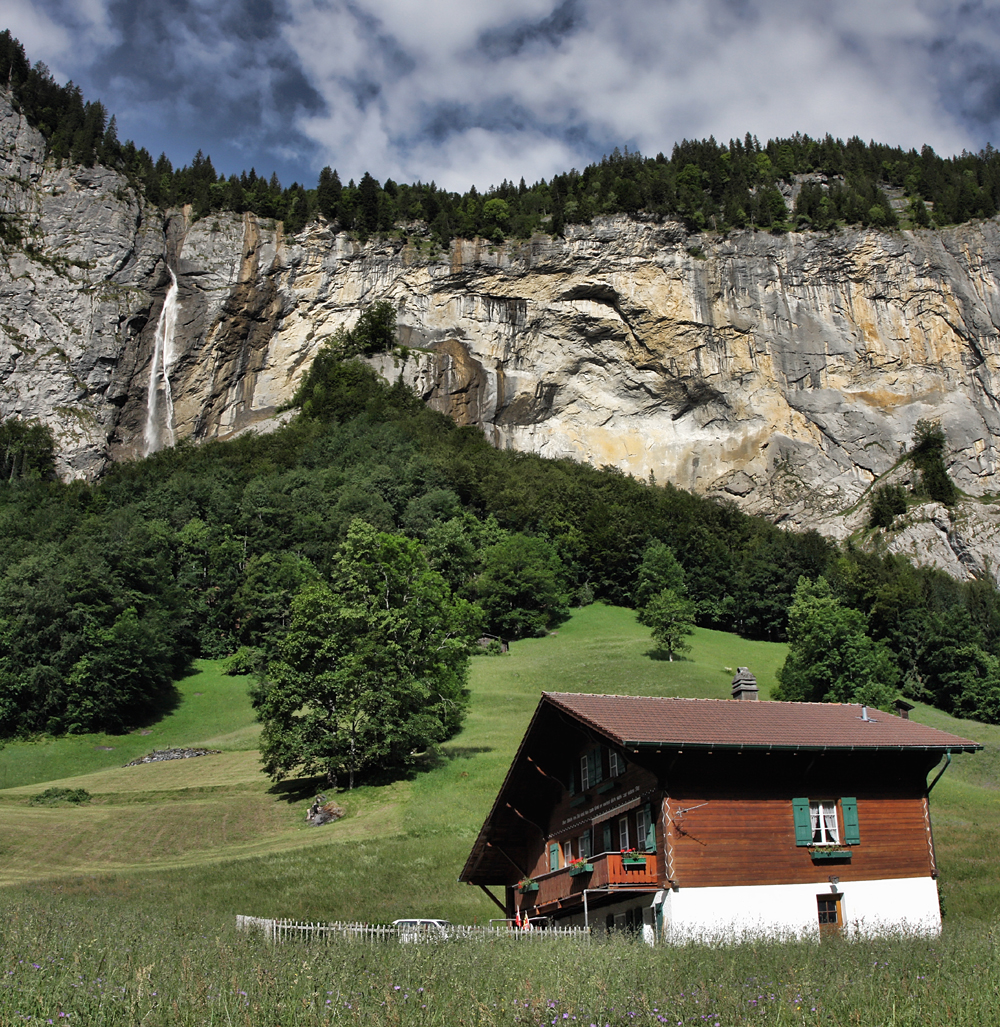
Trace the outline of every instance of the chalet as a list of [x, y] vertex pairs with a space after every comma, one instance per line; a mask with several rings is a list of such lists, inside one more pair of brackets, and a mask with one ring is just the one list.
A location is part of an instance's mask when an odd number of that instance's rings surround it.
[[928, 772], [953, 753], [977, 751], [981, 745], [907, 719], [856, 705], [757, 701], [755, 680], [743, 667], [733, 684], [734, 700], [544, 693], [491, 811], [459, 879], [483, 887], [504, 885], [504, 913], [600, 929], [630, 928], [667, 941], [751, 934], [814, 936], [842, 931], [868, 933], [900, 929], [932, 933], [940, 930], [937, 870], [929, 808]]

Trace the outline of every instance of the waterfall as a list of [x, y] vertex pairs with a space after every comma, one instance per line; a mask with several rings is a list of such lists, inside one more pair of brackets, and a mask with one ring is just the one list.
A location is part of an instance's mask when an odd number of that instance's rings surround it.
[[[144, 432], [145, 456], [175, 442], [173, 401], [169, 377], [175, 355], [173, 347], [177, 310], [178, 285], [176, 275], [169, 269], [171, 283], [165, 296], [155, 334], [154, 352], [150, 370], [147, 398], [147, 418]], [[161, 427], [158, 411], [160, 389], [162, 385], [164, 410]]]

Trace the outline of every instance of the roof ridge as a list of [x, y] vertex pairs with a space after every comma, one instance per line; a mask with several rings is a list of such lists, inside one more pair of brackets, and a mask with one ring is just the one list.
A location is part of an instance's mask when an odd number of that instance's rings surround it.
[[[638, 699], [677, 700], [691, 702], [730, 703], [736, 701], [731, 698], [719, 698], [676, 696], [641, 696], [616, 693], [568, 692], [558, 692], [543, 690], [542, 696], [570, 696], [611, 698], [620, 699]], [[825, 708], [834, 707], [853, 707], [862, 708], [867, 704], [861, 703], [824, 702], [816, 701], [806, 702], [768, 699], [757, 701], [763, 703], [772, 703], [787, 707], [798, 706], [816, 706]], [[869, 710], [878, 708], [868, 706]]]

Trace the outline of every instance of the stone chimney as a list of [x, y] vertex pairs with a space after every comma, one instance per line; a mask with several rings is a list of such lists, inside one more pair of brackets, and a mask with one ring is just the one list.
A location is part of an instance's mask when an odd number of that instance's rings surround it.
[[740, 700], [759, 700], [759, 691], [755, 676], [745, 667], [739, 667], [732, 683], [732, 698]]

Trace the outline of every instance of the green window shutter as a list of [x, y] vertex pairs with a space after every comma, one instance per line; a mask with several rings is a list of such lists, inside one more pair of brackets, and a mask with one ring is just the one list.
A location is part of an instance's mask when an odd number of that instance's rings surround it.
[[856, 797], [843, 797], [841, 801], [844, 825], [844, 843], [851, 845], [860, 844], [860, 832]]
[[606, 821], [603, 825], [603, 851], [608, 852], [612, 851], [613, 845], [612, 821]]
[[549, 847], [549, 857], [550, 871], [554, 871], [559, 869], [559, 843], [552, 843]]
[[601, 747], [596, 747], [590, 755], [590, 770], [591, 784], [596, 784], [601, 782], [603, 778], [602, 767], [602, 752]]
[[796, 841], [796, 846], [806, 846], [812, 844], [812, 831], [809, 802], [809, 798], [793, 798], [792, 802]]
[[570, 796], [576, 795], [576, 774], [575, 767], [571, 764], [569, 772], [568, 788]]
[[645, 807], [647, 826], [645, 842], [645, 850], [651, 853], [656, 851], [655, 822], [652, 815], [652, 808], [650, 803], [646, 803]]

